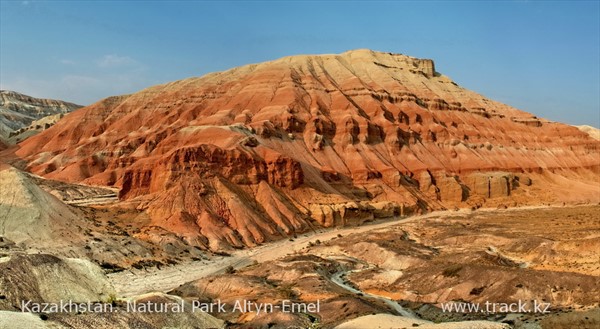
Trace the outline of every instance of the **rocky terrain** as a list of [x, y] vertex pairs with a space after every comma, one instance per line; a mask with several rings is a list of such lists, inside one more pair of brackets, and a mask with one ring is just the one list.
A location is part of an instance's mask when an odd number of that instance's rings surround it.
[[6, 239], [19, 250], [28, 253], [49, 253], [60, 256], [82, 258], [92, 260], [108, 271], [132, 267], [141, 268], [195, 259], [199, 260], [210, 255], [193, 246], [184, 244], [172, 234], [165, 234], [161, 240], [148, 239], [145, 231], [150, 223], [150, 218], [144, 213], [117, 202], [116, 191], [109, 189], [49, 180], [23, 172], [8, 165], [0, 165], [0, 183], [3, 187], [0, 191], [0, 238]]
[[0, 150], [6, 148], [10, 145], [21, 141], [41, 131], [50, 127], [66, 114], [82, 107], [75, 104], [57, 100], [35, 98], [12, 91], [0, 90]]
[[[152, 87], [130, 95], [113, 96], [67, 114], [78, 106], [2, 91], [0, 163], [0, 328], [22, 324], [32, 328], [325, 328], [404, 327], [441, 328], [570, 328], [596, 328], [600, 322], [600, 253], [598, 217], [600, 200], [600, 142], [594, 127], [575, 127], [545, 120], [467, 90], [437, 71], [432, 60], [366, 50], [356, 50], [337, 55], [292, 56]], [[241, 299], [266, 303], [320, 303], [320, 311], [244, 313], [230, 308], [225, 312], [189, 312], [192, 303], [222, 301], [230, 305]], [[519, 300], [550, 302], [549, 314], [442, 312], [442, 302], [513, 302]], [[116, 311], [80, 312], [22, 312], [21, 301], [56, 302], [67, 299], [109, 305]], [[127, 311], [130, 303], [181, 304], [184, 311], [160, 313]]]
[[433, 61], [396, 54], [357, 50], [337, 55], [294, 56], [152, 87], [131, 95], [111, 97], [72, 113], [39, 135], [34, 136], [3, 154], [14, 165], [50, 179], [119, 188], [119, 199], [128, 202], [152, 218], [145, 232], [149, 239], [159, 239], [166, 234], [174, 234], [187, 244], [208, 250], [250, 247], [319, 227], [359, 224], [380, 216], [419, 213], [443, 208], [598, 202], [599, 141], [574, 127], [541, 119], [465, 89], [435, 70]]
[[[599, 283], [600, 225], [597, 220], [598, 206], [569, 208], [537, 208], [518, 210], [493, 210], [470, 212], [448, 212], [373, 228], [367, 232], [338, 231], [338, 236], [313, 238], [301, 249], [286, 257], [260, 262], [237, 271], [204, 277], [175, 289], [170, 293], [187, 298], [234, 300], [240, 298], [274, 302], [289, 299], [301, 302], [321, 301], [321, 311], [312, 318], [304, 314], [261, 314], [230, 312], [224, 316], [234, 328], [265, 327], [274, 322], [278, 328], [294, 325], [308, 327], [317, 322], [324, 328], [375, 328], [378, 323], [382, 328], [401, 327], [444, 328], [572, 328], [576, 322], [578, 328], [596, 328], [600, 323], [600, 287]], [[475, 312], [442, 312], [441, 303], [453, 302], [492, 303], [511, 303], [519, 300], [530, 303], [534, 301], [550, 303], [548, 313], [506, 312], [487, 313]], [[396, 302], [417, 317], [407, 317], [389, 302]], [[335, 281], [340, 277], [351, 289], [342, 289]]]

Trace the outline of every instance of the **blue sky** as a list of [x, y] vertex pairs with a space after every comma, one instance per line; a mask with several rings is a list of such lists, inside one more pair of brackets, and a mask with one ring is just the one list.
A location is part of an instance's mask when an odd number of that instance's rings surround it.
[[134, 1], [0, 1], [0, 88], [13, 90], [34, 96], [62, 99], [86, 105], [108, 96], [129, 93], [157, 84], [295, 54], [339, 53], [351, 49], [364, 48], [434, 59], [438, 70], [463, 86], [489, 97], [543, 117], [573, 124], [600, 126], [600, 1], [508, 1], [504, 2], [446, 1], [330, 1], [236, 1], [232, 2], [186, 1], [154, 2]]

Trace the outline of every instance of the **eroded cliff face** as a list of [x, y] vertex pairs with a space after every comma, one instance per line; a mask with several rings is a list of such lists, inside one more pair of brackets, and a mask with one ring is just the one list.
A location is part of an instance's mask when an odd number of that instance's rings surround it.
[[[468, 207], [566, 202], [599, 202], [600, 143], [574, 127], [541, 119], [462, 88], [447, 77], [435, 71], [433, 62], [396, 54], [357, 50], [337, 55], [295, 56], [156, 86], [131, 95], [109, 98], [70, 114], [46, 131], [21, 143], [16, 156], [27, 161], [29, 171], [55, 179], [121, 187], [120, 199], [134, 202], [151, 214], [154, 226], [177, 233], [191, 243], [212, 249], [252, 245], [317, 226], [344, 225], [362, 222], [383, 213], [406, 214], [453, 206]], [[380, 202], [393, 203], [383, 207]]]

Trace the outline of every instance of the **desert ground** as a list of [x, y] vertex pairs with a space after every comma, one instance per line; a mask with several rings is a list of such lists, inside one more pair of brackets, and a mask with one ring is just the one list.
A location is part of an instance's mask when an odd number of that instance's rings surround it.
[[[78, 230], [59, 230], [56, 245], [50, 239], [37, 246], [3, 239], [0, 244], [3, 270], [0, 295], [4, 319], [21, 319], [30, 325], [42, 328], [85, 327], [109, 328], [117, 323], [141, 323], [150, 328], [175, 327], [280, 328], [552, 328], [596, 328], [600, 323], [600, 236], [599, 205], [506, 207], [436, 211], [423, 215], [369, 220], [361, 225], [348, 225], [331, 228], [315, 228], [304, 233], [254, 247], [212, 252], [191, 247], [168, 235], [157, 241], [147, 239], [143, 228], [149, 220], [145, 214], [124, 202], [118, 202], [114, 190], [52, 181], [28, 174], [18, 174], [14, 170], [4, 175], [15, 186], [20, 184], [39, 201], [28, 208], [7, 209], [24, 218], [49, 209], [78, 219], [62, 224]], [[17, 301], [25, 299], [65, 297], [63, 288], [54, 289], [57, 282], [68, 286], [69, 295], [85, 299], [111, 301], [121, 313], [108, 313], [98, 317], [91, 314], [20, 314]], [[225, 312], [148, 314], [123, 312], [129, 302], [150, 300], [156, 303], [182, 301], [187, 305], [220, 301], [229, 305]], [[548, 307], [533, 312], [466, 312], [442, 310], [450, 302], [483, 305], [487, 303], [542, 303]], [[286, 301], [301, 304], [319, 304], [319, 310], [289, 312], [263, 312], [235, 310], [232, 306], [240, 300], [279, 305]], [[11, 200], [26, 200], [29, 193], [11, 193]], [[46, 234], [43, 226], [25, 234]], [[79, 259], [51, 257], [46, 252]], [[21, 275], [24, 271], [32, 274], [26, 280]], [[79, 249], [72, 246], [84, 240]], [[64, 241], [71, 241], [68, 248], [64, 248]]]
[[[391, 315], [404, 315], [390, 323], [406, 323], [408, 328], [415, 324], [427, 328], [436, 323], [453, 321], [493, 321], [519, 328], [571, 328], [575, 322], [578, 328], [595, 328], [600, 322], [599, 302], [600, 288], [600, 224], [598, 220], [599, 206], [535, 207], [521, 209], [486, 209], [475, 211], [444, 211], [421, 216], [383, 221], [362, 226], [319, 231], [299, 236], [291, 241], [282, 241], [205, 260], [152, 269], [120, 271], [108, 276], [121, 296], [132, 296], [158, 289], [194, 301], [220, 299], [231, 303], [240, 298], [271, 302], [289, 299], [304, 302], [320, 301], [321, 307], [319, 314], [265, 314], [258, 316], [248, 313], [211, 314], [230, 322], [232, 327], [285, 327], [297, 324], [319, 326], [325, 328], [351, 328], [354, 324], [344, 322], [370, 315], [380, 315], [383, 326]], [[508, 303], [520, 301], [549, 303], [548, 313], [514, 313], [474, 314], [442, 311], [439, 304], [451, 301]], [[361, 322], [355, 322], [354, 328], [361, 327]], [[456, 328], [466, 328], [464, 323]]]
[[[337, 54], [291, 56], [149, 87], [131, 94], [108, 97], [84, 107], [0, 90], [0, 327], [63, 328], [510, 328], [598, 328], [600, 284], [600, 145], [595, 128], [577, 127], [545, 119], [468, 90], [437, 70], [433, 60], [358, 48]], [[56, 303], [64, 301], [99, 303], [111, 310], [85, 311], [28, 311], [23, 302]], [[180, 306], [180, 311], [132, 311], [128, 308], [146, 304]], [[219, 306], [193, 312], [197, 304]]]

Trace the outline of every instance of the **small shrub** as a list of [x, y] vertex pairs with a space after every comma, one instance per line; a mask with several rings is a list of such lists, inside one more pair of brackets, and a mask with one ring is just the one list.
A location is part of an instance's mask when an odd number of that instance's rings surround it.
[[116, 264], [114, 264], [107, 262], [102, 262], [101, 264], [100, 262], [100, 267], [106, 271], [107, 273], [111, 273], [118, 272], [125, 270], [124, 268]]
[[111, 293], [108, 297], [106, 301], [106, 303], [110, 303], [112, 306], [116, 306], [118, 299], [115, 294], [113, 294]]
[[286, 284], [278, 287], [277, 286], [277, 290], [282, 297], [286, 299], [292, 299], [295, 295], [294, 291], [291, 284]]
[[454, 264], [455, 265], [450, 265], [450, 266], [443, 270], [442, 275], [445, 277], [458, 277], [459, 275], [458, 273], [463, 269], [462, 265]]
[[485, 287], [477, 287], [479, 288], [474, 288], [470, 291], [470, 295], [477, 295], [477, 296], [481, 294], [485, 289]]

